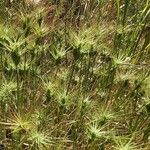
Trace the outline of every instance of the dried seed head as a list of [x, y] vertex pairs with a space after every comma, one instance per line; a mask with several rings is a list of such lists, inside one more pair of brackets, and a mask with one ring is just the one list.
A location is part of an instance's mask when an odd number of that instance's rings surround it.
[[40, 0], [25, 0], [25, 3], [28, 5], [37, 5], [42, 1]]

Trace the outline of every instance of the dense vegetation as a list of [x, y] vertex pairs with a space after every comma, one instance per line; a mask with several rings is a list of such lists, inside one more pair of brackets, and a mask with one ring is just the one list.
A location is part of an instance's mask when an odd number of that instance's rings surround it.
[[95, 150], [150, 150], [150, 50], [150, 0], [47, 0], [43, 1], [35, 0], [1, 0], [0, 3], [0, 150]]

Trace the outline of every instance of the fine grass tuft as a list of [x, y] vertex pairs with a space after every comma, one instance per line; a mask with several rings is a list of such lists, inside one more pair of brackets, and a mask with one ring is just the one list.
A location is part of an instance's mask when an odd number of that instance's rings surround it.
[[90, 1], [82, 0], [45, 0], [41, 1], [31, 0], [8, 0], [0, 2], [0, 106], [0, 149], [21, 150], [23, 149], [28, 150], [150, 150], [150, 106], [150, 38], [150, 0], [143, 1], [137, 0], [133, 1], [129, 0], [94, 0]]

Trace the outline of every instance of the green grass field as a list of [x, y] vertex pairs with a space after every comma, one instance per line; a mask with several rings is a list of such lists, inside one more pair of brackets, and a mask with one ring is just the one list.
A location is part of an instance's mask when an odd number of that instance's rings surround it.
[[1, 0], [0, 3], [0, 150], [150, 150], [150, 0], [40, 0]]

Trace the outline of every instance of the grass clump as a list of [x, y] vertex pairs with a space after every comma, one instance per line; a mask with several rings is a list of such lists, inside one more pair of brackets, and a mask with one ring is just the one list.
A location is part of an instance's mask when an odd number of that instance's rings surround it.
[[95, 0], [91, 1], [79, 1], [75, 0], [69, 1], [64, 0], [42, 1], [23, 1], [9, 1], [0, 3], [1, 20], [0, 25], [0, 128], [0, 149], [53, 150], [74, 150], [78, 149], [89, 150], [149, 150], [150, 144], [150, 91], [150, 71], [149, 67], [150, 41], [150, 17], [150, 4], [149, 0], [135, 2], [128, 0], [121, 1], [117, 0], [99, 1]]

